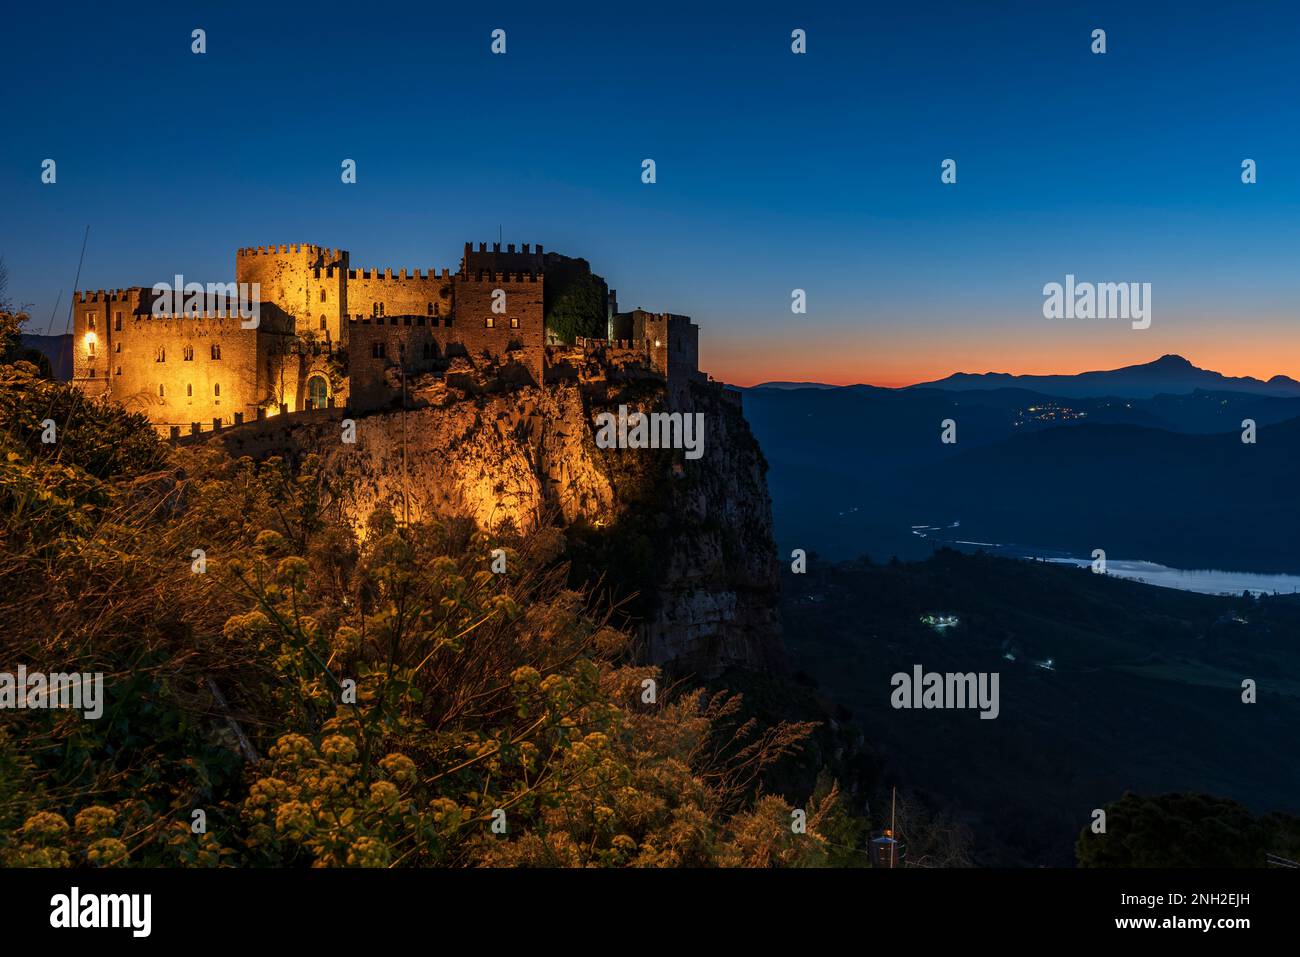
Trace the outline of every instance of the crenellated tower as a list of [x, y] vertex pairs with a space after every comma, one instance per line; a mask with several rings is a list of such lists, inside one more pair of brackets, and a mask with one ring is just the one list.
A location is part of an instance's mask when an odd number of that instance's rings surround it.
[[348, 309], [346, 280], [349, 266], [349, 252], [311, 244], [283, 244], [279, 245], [239, 248], [236, 259], [236, 282], [259, 284], [262, 317], [291, 317], [298, 335], [333, 345], [342, 343], [346, 334]]

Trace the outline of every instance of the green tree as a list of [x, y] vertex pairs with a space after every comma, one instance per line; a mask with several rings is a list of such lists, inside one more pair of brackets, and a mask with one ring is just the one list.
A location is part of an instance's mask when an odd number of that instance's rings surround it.
[[607, 333], [608, 287], [604, 280], [589, 270], [555, 270], [547, 273], [545, 323], [547, 332], [563, 342], [572, 344], [577, 337], [604, 338]]
[[1181, 792], [1149, 797], [1126, 792], [1119, 800], [1105, 806], [1106, 833], [1094, 834], [1090, 825], [1083, 828], [1076, 844], [1076, 856], [1080, 867], [1262, 867], [1266, 852], [1285, 853], [1300, 843], [1300, 818], [1283, 815], [1257, 816], [1236, 801], [1203, 794]]

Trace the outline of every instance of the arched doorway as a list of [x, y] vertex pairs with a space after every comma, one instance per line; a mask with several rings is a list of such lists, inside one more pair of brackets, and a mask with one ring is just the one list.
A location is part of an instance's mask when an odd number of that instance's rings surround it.
[[307, 385], [307, 396], [311, 408], [315, 409], [326, 408], [329, 394], [328, 382], [323, 375], [314, 375], [309, 378]]

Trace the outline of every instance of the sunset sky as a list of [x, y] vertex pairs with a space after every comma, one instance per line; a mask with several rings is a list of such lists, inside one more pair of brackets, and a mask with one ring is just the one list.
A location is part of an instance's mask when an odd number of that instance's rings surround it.
[[[966, 3], [913, 3], [832, 15], [788, 3], [742, 5], [704, 15], [699, 4], [593, 5], [583, 27], [547, 20], [546, 5], [455, 6], [171, 4], [125, 19], [109, 5], [68, 12], [24, 3], [9, 14], [7, 147], [0, 156], [0, 251], [10, 268], [12, 297], [32, 306], [36, 331], [63, 331], [85, 225], [92, 227], [80, 288], [149, 285], [179, 272], [199, 282], [231, 280], [237, 246], [301, 242], [348, 248], [356, 267], [455, 268], [464, 240], [528, 242], [587, 259], [618, 291], [621, 304], [691, 314], [701, 326], [702, 368], [742, 386], [772, 379], [899, 385], [962, 371], [1073, 372], [1145, 362], [1171, 352], [1230, 375], [1300, 375], [1300, 79], [1300, 16], [1290, 4], [1084, 4], [1002, 3], [995, 18]], [[1070, 273], [1080, 281], [1152, 283], [1153, 325], [1139, 332], [1120, 320], [1044, 320], [1042, 287]], [[507, 55], [489, 54], [490, 31], [507, 30]], [[807, 290], [808, 315], [790, 313], [791, 289]], [[794, 27], [808, 30], [808, 54], [789, 52]], [[190, 53], [192, 28], [207, 29], [208, 53]], [[41, 161], [58, 161], [58, 184], [40, 184]], [[340, 183], [342, 159], [358, 161], [358, 184]], [[1093, 28], [1107, 29], [1107, 54], [1089, 52]], [[943, 159], [957, 160], [958, 184], [940, 184]], [[1257, 160], [1259, 183], [1242, 185], [1241, 161]], [[658, 183], [641, 183], [641, 161], [656, 159]]]

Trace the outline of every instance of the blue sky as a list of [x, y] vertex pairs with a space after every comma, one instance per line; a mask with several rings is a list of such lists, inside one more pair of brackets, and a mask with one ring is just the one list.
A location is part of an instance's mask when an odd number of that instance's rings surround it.
[[[739, 383], [781, 378], [900, 383], [956, 370], [1065, 371], [1142, 361], [1172, 350], [1232, 374], [1299, 374], [1300, 241], [1300, 12], [1286, 4], [1037, 3], [814, 5], [346, 5], [196, 4], [17, 7], [9, 13], [7, 137], [0, 163], [0, 250], [11, 271], [11, 291], [45, 327], [62, 290], [54, 327], [62, 331], [85, 225], [91, 229], [81, 288], [150, 284], [178, 272], [202, 281], [231, 278], [237, 246], [306, 241], [350, 249], [354, 266], [455, 267], [464, 240], [531, 242], [585, 258], [619, 290], [621, 304], [690, 313], [700, 324], [704, 367]], [[1042, 286], [1071, 272], [1083, 279], [1153, 283], [1153, 328], [1137, 333], [1123, 323], [1054, 324], [1041, 316]], [[809, 314], [790, 314], [790, 289], [807, 289]], [[57, 159], [58, 184], [40, 184], [40, 162]], [[957, 160], [958, 184], [940, 184], [940, 161]], [[507, 30], [507, 55], [489, 53], [491, 30]], [[794, 27], [808, 31], [808, 54], [789, 52]], [[344, 157], [358, 161], [357, 185], [339, 182]], [[1260, 182], [1243, 186], [1240, 162], [1256, 159]], [[194, 27], [207, 30], [208, 53], [189, 52]], [[1107, 54], [1090, 53], [1090, 32], [1107, 30]], [[658, 183], [641, 184], [641, 160], [656, 160]]]

